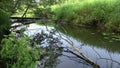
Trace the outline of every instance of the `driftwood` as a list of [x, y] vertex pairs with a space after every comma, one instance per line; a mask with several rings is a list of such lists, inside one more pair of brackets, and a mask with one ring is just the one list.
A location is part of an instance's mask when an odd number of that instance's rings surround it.
[[[73, 52], [72, 50], [68, 49], [66, 49], [68, 50], [64, 52], [68, 52], [76, 56], [77, 57], [82, 59], [91, 65], [95, 68], [100, 68], [100, 66], [92, 61], [92, 60], [87, 57], [84, 57]], [[82, 52], [81, 54], [85, 56]]]
[[[77, 54], [72, 51], [73, 50], [67, 49], [69, 53], [69, 52], [73, 54], [76, 56], [84, 60], [93, 66], [94, 68], [100, 68], [100, 66], [91, 60], [91, 59], [84, 54], [83, 53], [79, 48], [75, 47], [75, 45], [73, 44], [72, 40], [71, 43], [70, 42], [68, 42], [68, 39], [66, 39], [66, 40], [64, 39], [65, 41], [67, 41], [68, 43], [72, 44], [71, 46], [73, 47], [71, 49], [73, 49], [74, 51], [77, 51], [79, 54]], [[69, 39], [69, 40], [71, 40]]]
[[[28, 18], [24, 17], [23, 18], [19, 17], [9, 17], [14, 21], [11, 23], [15, 24], [13, 23], [22, 23], [19, 25], [12, 26], [9, 28], [16, 28], [21, 26], [26, 25], [38, 22], [43, 23], [47, 23], [45, 22], [49, 23], [47, 22], [53, 22], [55, 20], [50, 19], [46, 19], [38, 18], [26, 17]], [[21, 25], [21, 24], [22, 24], [23, 25]]]
[[20, 23], [24, 23], [22, 24], [28, 23], [29, 24], [37, 22], [51, 22], [56, 21], [52, 19], [48, 19], [38, 18], [26, 17], [10, 17], [12, 21], [13, 20], [12, 24], [13, 23], [17, 23], [15, 22]]
[[10, 17], [13, 22], [11, 23], [17, 23], [15, 22], [21, 23], [28, 22], [32, 21], [41, 20], [41, 18], [36, 18], [26, 17], [28, 18], [24, 17]]
[[37, 19], [41, 19], [43, 18], [36, 17], [32, 18], [34, 17], [9, 17], [12, 19], [34, 19], [39, 20]]

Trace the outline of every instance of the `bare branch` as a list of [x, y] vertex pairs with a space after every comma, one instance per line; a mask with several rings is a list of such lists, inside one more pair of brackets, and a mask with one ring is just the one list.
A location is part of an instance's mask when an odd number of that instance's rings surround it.
[[[69, 43], [72, 47], [73, 50], [77, 51], [80, 55], [77, 54], [70, 50], [69, 48], [67, 49], [71, 53], [78, 57], [81, 58], [93, 66], [94, 68], [100, 68], [100, 66], [94, 62], [84, 54], [82, 53], [82, 51], [74, 45], [73, 41], [68, 36], [63, 35], [65, 38], [64, 38], [61, 36], [62, 39]], [[61, 26], [62, 29], [67, 33], [67, 31], [65, 31], [65, 29]], [[60, 34], [60, 33], [59, 33]], [[65, 39], [66, 38], [66, 39]]]

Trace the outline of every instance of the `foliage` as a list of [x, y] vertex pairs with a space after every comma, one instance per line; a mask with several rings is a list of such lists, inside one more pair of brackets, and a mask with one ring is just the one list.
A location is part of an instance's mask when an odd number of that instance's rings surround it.
[[16, 37], [14, 32], [11, 33], [13, 34], [11, 34], [2, 40], [1, 46], [2, 48], [0, 52], [0, 56], [1, 62], [5, 62], [3, 63], [7, 65], [7, 68], [34, 68], [36, 64], [37, 59], [39, 59], [44, 53], [45, 55], [45, 51], [41, 49], [40, 50], [40, 46], [39, 48], [34, 42], [31, 47], [30, 39], [26, 36], [24, 35], [21, 37], [20, 38]]
[[120, 10], [119, 8], [120, 4], [120, 1], [118, 0], [82, 0], [84, 1], [71, 2], [67, 2], [63, 4], [59, 5], [53, 10], [55, 14], [54, 17], [55, 20], [61, 20], [63, 22], [75, 24], [79, 24], [93, 26], [97, 27], [101, 29], [106, 29], [110, 31], [119, 32], [120, 32], [120, 22], [119, 24], [120, 18], [119, 14]]
[[49, 7], [44, 8], [46, 7], [42, 8], [39, 8], [34, 11], [35, 18], [36, 17], [47, 18], [51, 18], [52, 16], [51, 8]]
[[[38, 10], [37, 10], [40, 5], [41, 6], [42, 6], [46, 9], [48, 10], [45, 10], [45, 12], [48, 11], [49, 13], [48, 9], [49, 10], [48, 7], [50, 7], [52, 5], [58, 4], [63, 2], [63, 0], [39, 0], [41, 1], [36, 3], [35, 0], [1, 0], [0, 4], [1, 8], [0, 9], [4, 10], [5, 12], [13, 16], [22, 16], [20, 15], [24, 14], [25, 11], [28, 7], [29, 5], [29, 10], [30, 10], [27, 15], [30, 17], [30, 16], [34, 16], [31, 14], [34, 13], [35, 8], [37, 13]], [[42, 8], [40, 8], [38, 9], [42, 10]], [[42, 12], [44, 12], [44, 9], [43, 10]], [[41, 14], [39, 16], [42, 14], [38, 13]]]
[[10, 23], [10, 20], [8, 16], [4, 11], [0, 9], [0, 29], [6, 29], [6, 27], [8, 27]]
[[15, 12], [19, 9], [23, 10], [23, 8], [24, 10], [23, 5], [27, 5], [33, 2], [33, 0], [1, 0], [0, 4], [1, 8], [1, 9], [5, 11], [11, 15], [15, 13], [17, 13]]
[[25, 9], [29, 6], [30, 6], [29, 9], [33, 9], [34, 8], [32, 7], [37, 8], [39, 4], [40, 7], [41, 5], [45, 7], [48, 6], [60, 3], [61, 2], [63, 1], [61, 0], [40, 0], [40, 2], [36, 3], [35, 0], [1, 0], [0, 3], [0, 7], [1, 5], [0, 9], [4, 10], [6, 12], [11, 15], [12, 15], [16, 14], [17, 15], [16, 13], [18, 13], [18, 14], [25, 11]]
[[7, 16], [6, 12], [0, 9], [0, 35], [1, 37], [8, 32], [7, 30], [9, 27], [11, 23], [11, 22], [8, 15]]
[[39, 2], [38, 7], [35, 7], [37, 8], [33, 11], [35, 16], [36, 17], [47, 18], [51, 18], [53, 14], [51, 10], [51, 6], [58, 4], [60, 4], [65, 1], [59, 0], [40, 0], [40, 4]]
[[0, 9], [1, 9], [9, 13], [11, 13], [9, 11], [13, 12], [12, 11], [12, 7], [13, 9], [14, 4], [13, 0], [1, 0], [0, 3], [0, 7], [1, 5]]
[[65, 1], [62, 0], [41, 0], [41, 2], [40, 3], [44, 6], [49, 6], [62, 3], [63, 2]]

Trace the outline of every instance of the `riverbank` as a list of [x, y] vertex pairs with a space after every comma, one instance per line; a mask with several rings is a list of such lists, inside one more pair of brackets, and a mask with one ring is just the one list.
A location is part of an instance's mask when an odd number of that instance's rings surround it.
[[82, 25], [95, 27], [99, 29], [100, 29], [111, 32], [119, 33], [120, 31], [120, 22], [119, 24], [120, 18], [119, 14], [120, 10], [119, 8], [120, 2], [119, 0], [82, 0], [84, 1], [71, 2], [67, 2], [60, 5], [55, 6], [53, 10], [54, 14], [54, 19], [57, 20], [58, 23], [62, 22], [74, 24], [80, 24]]

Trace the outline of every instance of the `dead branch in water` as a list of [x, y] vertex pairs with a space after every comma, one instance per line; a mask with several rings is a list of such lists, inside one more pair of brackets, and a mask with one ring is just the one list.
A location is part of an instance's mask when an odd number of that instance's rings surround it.
[[[90, 64], [95, 68], [100, 68], [100, 66], [94, 62], [88, 57], [84, 54], [83, 53], [80, 49], [76, 47], [71, 39], [67, 36], [62, 35], [58, 32], [61, 38], [71, 45], [71, 49], [72, 49], [71, 51], [68, 47], [67, 50], [67, 51], [71, 53], [77, 57], [78, 57], [84, 60]], [[67, 32], [61, 25], [61, 27], [64, 31], [64, 32], [68, 33]], [[79, 53], [79, 54], [74, 53], [72, 50], [73, 50]]]
[[[70, 40], [69, 42], [70, 44], [70, 41], [71, 41], [72, 46], [71, 44], [72, 48], [70, 49], [74, 49], [73, 50], [78, 52], [79, 54], [74, 53], [74, 52], [68, 48], [67, 50], [74, 55], [84, 60], [90, 64], [95, 68], [100, 68], [100, 66], [94, 62], [88, 57], [84, 54], [83, 53], [80, 49], [75, 46], [74, 43], [69, 39]], [[69, 40], [65, 39], [67, 40], [63, 39], [68, 42], [68, 41]]]

